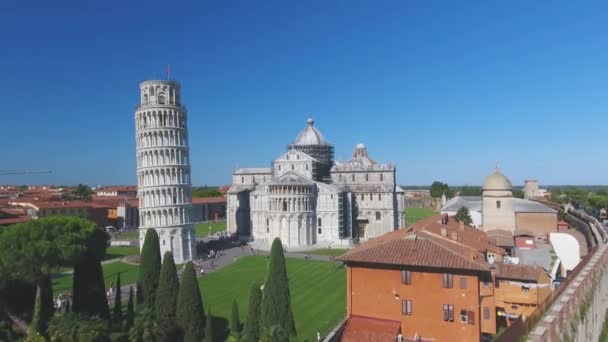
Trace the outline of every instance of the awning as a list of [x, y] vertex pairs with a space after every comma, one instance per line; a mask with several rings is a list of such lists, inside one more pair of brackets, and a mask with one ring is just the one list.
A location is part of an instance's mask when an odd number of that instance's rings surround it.
[[400, 332], [401, 324], [399, 321], [385, 320], [359, 316], [351, 316], [348, 321], [341, 339], [342, 342], [394, 342]]
[[369, 219], [367, 217], [359, 216], [355, 219], [358, 221], [368, 221]]

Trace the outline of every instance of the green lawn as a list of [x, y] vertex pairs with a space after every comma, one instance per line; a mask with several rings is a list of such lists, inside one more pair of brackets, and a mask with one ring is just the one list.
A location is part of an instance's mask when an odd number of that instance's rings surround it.
[[117, 241], [118, 240], [138, 240], [139, 236], [139, 234], [138, 230], [127, 230], [129, 231], [120, 232], [118, 235]]
[[139, 253], [139, 248], [137, 247], [131, 247], [115, 246], [111, 246], [106, 249], [106, 260], [110, 259], [119, 258], [130, 255], [134, 255]]
[[[316, 340], [316, 332], [320, 331], [322, 335], [326, 334], [345, 316], [346, 302], [346, 272], [344, 268], [336, 268], [336, 263], [286, 258], [292, 306], [299, 340]], [[254, 256], [241, 259], [234, 264], [216, 272], [210, 273], [199, 279], [204, 305], [206, 310], [211, 307], [218, 336], [225, 339], [226, 335], [221, 332], [228, 328], [231, 315], [232, 300], [236, 299], [241, 317], [241, 321], [245, 321], [247, 316], [249, 286], [254, 281], [263, 282], [266, 271], [266, 258], [262, 256]]]
[[405, 210], [406, 226], [407, 226], [411, 225], [420, 220], [434, 215], [438, 213], [437, 212], [433, 210], [425, 208], [406, 208]]
[[[219, 222], [215, 222], [201, 223], [195, 224], [195, 233], [197, 237], [205, 237], [211, 234], [227, 230], [226, 229], [226, 222], [224, 221], [217, 221]], [[211, 229], [208, 228], [211, 227]]]
[[[121, 275], [121, 283], [126, 284], [135, 283], [138, 277], [138, 267], [120, 262], [113, 262], [102, 266], [106, 288], [109, 287], [111, 283], [116, 281], [116, 277], [119, 272]], [[61, 292], [72, 291], [72, 286], [73, 278], [72, 274], [59, 274], [54, 276], [52, 280], [53, 284], [53, 292], [55, 295]]]
[[306, 253], [317, 255], [328, 256], [340, 256], [344, 254], [349, 250], [347, 249], [330, 248], [326, 248], [324, 249], [320, 249], [308, 251]]

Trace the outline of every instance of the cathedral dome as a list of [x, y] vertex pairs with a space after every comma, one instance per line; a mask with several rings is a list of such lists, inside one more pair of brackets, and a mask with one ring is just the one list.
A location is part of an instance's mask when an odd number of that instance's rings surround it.
[[491, 175], [487, 177], [483, 185], [483, 190], [505, 190], [512, 191], [512, 184], [510, 180], [500, 172], [498, 166]]
[[307, 120], [307, 126], [302, 130], [294, 141], [292, 145], [298, 145], [302, 146], [309, 145], [329, 145], [319, 130], [314, 127], [314, 120], [310, 116]]

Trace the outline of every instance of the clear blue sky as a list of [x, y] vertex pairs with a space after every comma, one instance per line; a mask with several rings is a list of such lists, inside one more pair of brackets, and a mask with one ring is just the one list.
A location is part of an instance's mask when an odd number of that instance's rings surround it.
[[607, 184], [608, 166], [608, 2], [587, 3], [536, 1], [449, 1], [280, 1], [144, 1], [3, 1], [0, 5], [0, 118], [1, 169], [53, 169], [52, 175], [0, 176], [0, 183], [135, 184], [134, 110], [140, 80], [162, 77], [167, 63], [183, 86], [182, 100], [188, 106], [193, 180], [195, 185], [229, 183], [234, 166], [267, 166], [295, 138], [310, 114], [323, 134], [335, 144], [336, 157], [349, 158], [356, 143], [363, 142], [375, 160], [397, 163], [398, 184], [430, 184], [434, 179], [454, 184], [480, 184], [497, 162], [516, 185], [526, 178], [539, 178], [542, 184]]

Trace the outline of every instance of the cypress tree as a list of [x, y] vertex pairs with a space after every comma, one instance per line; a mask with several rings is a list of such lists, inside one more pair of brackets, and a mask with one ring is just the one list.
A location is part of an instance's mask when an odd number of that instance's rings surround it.
[[211, 309], [209, 308], [207, 313], [207, 317], [205, 327], [204, 338], [203, 342], [213, 342], [214, 340], [213, 331], [212, 316]]
[[113, 315], [113, 319], [114, 323], [119, 325], [119, 327], [122, 323], [122, 311], [121, 288], [120, 273], [117, 274], [116, 285], [116, 291], [114, 304]]
[[262, 292], [258, 283], [253, 283], [250, 288], [249, 305], [248, 317], [243, 331], [243, 341], [259, 341], [261, 337], [261, 333], [260, 320], [261, 310]]
[[169, 342], [177, 339], [176, 315], [177, 303], [177, 294], [176, 289], [180, 288], [177, 276], [177, 272], [172, 253], [167, 251], [164, 255], [155, 302], [155, 314], [158, 331], [157, 335], [160, 341], [165, 341]]
[[39, 332], [41, 336], [46, 336], [47, 327], [54, 311], [52, 287], [52, 283], [49, 276], [43, 276], [37, 288], [33, 318], [30, 327], [30, 332], [33, 333]]
[[141, 291], [141, 287], [139, 283], [140, 282], [136, 282], [136, 297], [137, 309], [143, 309], [144, 303], [143, 304], [143, 299]]
[[270, 258], [262, 302], [262, 324], [264, 328], [269, 329], [277, 324], [280, 327], [291, 336], [296, 336], [296, 332], [290, 300], [290, 295], [284, 255], [281, 240], [277, 238], [273, 241]]
[[134, 309], [134, 299], [133, 288], [131, 285], [130, 289], [128, 301], [127, 310], [125, 320], [125, 326], [127, 330], [131, 328], [133, 326], [135, 314]]
[[32, 321], [30, 323], [28, 335], [33, 335], [42, 331], [46, 329], [44, 322], [43, 314], [41, 308], [40, 290], [37, 291]]
[[[156, 293], [158, 286], [161, 262], [160, 250], [158, 234], [155, 229], [148, 229], [146, 233], [144, 244], [140, 256], [140, 265], [138, 282], [141, 287], [141, 296], [143, 305], [153, 311], [155, 307], [154, 305]], [[138, 291], [138, 296], [140, 295], [140, 291]]]
[[201, 295], [196, 277], [195, 271], [192, 263], [188, 262], [185, 267], [182, 276], [179, 292], [177, 311], [177, 321], [182, 333], [184, 342], [198, 342], [202, 340], [204, 335], [204, 331], [205, 317]]
[[236, 300], [233, 299], [232, 308], [232, 318], [230, 328], [231, 334], [235, 336], [236, 337], [238, 337], [241, 330], [241, 325], [239, 315], [238, 305], [236, 301]]
[[102, 269], [101, 264], [98, 258], [92, 255], [87, 255], [84, 259], [74, 267], [73, 286], [73, 296], [72, 311], [76, 313], [82, 313], [94, 316], [99, 316], [107, 320], [110, 316], [108, 302], [106, 295]]

